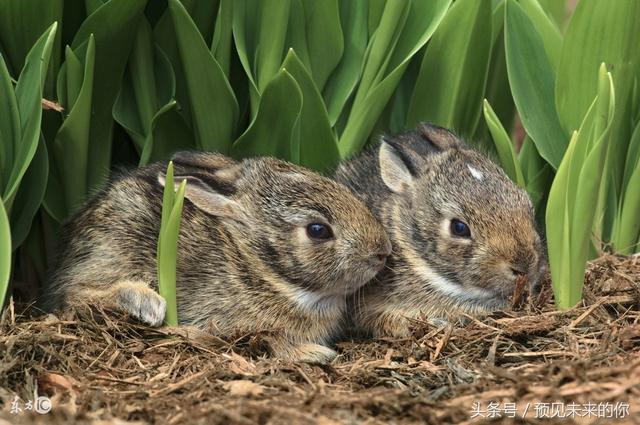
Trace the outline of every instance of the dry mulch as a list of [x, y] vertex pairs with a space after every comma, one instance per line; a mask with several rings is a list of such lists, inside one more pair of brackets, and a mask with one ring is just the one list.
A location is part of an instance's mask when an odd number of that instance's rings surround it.
[[[588, 265], [583, 303], [567, 312], [555, 311], [548, 287], [521, 307], [482, 318], [467, 318], [463, 325], [439, 327], [420, 322], [415, 324], [414, 338], [402, 340], [359, 340], [337, 344], [341, 355], [330, 365], [293, 364], [266, 357], [260, 335], [243, 336], [228, 342], [192, 329], [173, 328], [154, 329], [125, 321], [112, 313], [93, 311], [70, 312], [67, 317], [46, 316], [35, 319], [16, 315], [11, 307], [0, 321], [0, 423], [162, 423], [250, 424], [425, 423], [640, 423], [640, 256], [627, 257], [604, 256]], [[17, 395], [21, 409], [36, 391], [51, 398], [52, 411], [42, 416], [32, 411], [10, 412]]]

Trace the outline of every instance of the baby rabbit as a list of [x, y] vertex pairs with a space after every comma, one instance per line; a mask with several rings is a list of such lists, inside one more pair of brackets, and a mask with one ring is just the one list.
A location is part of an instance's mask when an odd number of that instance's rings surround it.
[[[326, 345], [339, 329], [348, 295], [375, 276], [382, 268], [392, 247], [382, 226], [361, 201], [344, 186], [301, 167], [273, 158], [253, 158], [237, 162], [220, 154], [182, 152], [173, 156], [176, 186], [184, 179], [187, 183], [177, 254], [177, 298], [179, 322], [221, 334], [274, 330], [268, 342], [274, 355], [293, 361], [327, 362], [337, 354]], [[157, 294], [156, 249], [160, 224], [165, 163], [156, 163], [113, 180], [64, 225], [61, 251], [50, 284], [46, 308], [50, 309], [78, 303], [97, 303], [122, 310], [150, 325], [161, 326], [165, 313], [165, 301]]]
[[408, 336], [411, 319], [425, 317], [435, 322], [452, 319], [462, 313], [475, 314], [487, 312], [505, 307], [513, 293], [516, 279], [523, 274], [536, 289], [546, 266], [545, 252], [535, 224], [533, 206], [527, 194], [513, 183], [500, 168], [484, 156], [468, 147], [449, 130], [428, 124], [420, 124], [417, 129], [393, 138], [384, 138], [379, 145], [342, 164], [336, 172], [335, 178], [361, 196], [383, 223], [392, 242], [393, 250], [386, 267], [371, 284], [365, 286], [353, 296], [351, 310], [356, 327], [378, 336]]

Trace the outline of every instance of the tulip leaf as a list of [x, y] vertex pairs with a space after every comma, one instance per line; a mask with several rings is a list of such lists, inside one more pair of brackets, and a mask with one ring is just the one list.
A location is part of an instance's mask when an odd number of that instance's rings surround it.
[[558, 68], [555, 95], [557, 110], [562, 126], [568, 131], [578, 128], [596, 93], [598, 84], [597, 71], [601, 62], [606, 63], [613, 76], [618, 98], [616, 109], [624, 108], [626, 98], [630, 95], [634, 70], [636, 73], [640, 62], [637, 38], [631, 35], [640, 33], [640, 2], [633, 0], [618, 0], [611, 2], [604, 2], [597, 0], [583, 0], [578, 3], [567, 28]]
[[45, 142], [41, 134], [36, 152], [24, 176], [12, 207], [10, 220], [11, 224], [12, 244], [14, 249], [19, 247], [23, 243], [31, 228], [32, 222], [36, 214], [42, 203], [47, 185], [49, 169], [49, 160]]
[[[176, 86], [175, 75], [170, 61], [161, 48], [153, 43], [151, 29], [147, 20], [142, 18], [122, 87], [114, 106], [113, 115], [115, 119], [127, 132], [133, 141], [140, 157], [139, 166], [145, 166], [152, 157], [158, 159], [168, 159], [157, 155], [168, 141], [164, 139], [159, 145], [154, 142], [154, 130], [160, 117], [176, 106], [175, 96]], [[179, 135], [172, 144], [185, 149], [193, 146], [189, 142], [189, 138]], [[154, 154], [153, 146], [157, 148]]]
[[170, 326], [177, 326], [178, 318], [176, 294], [176, 281], [178, 245], [181, 217], [184, 200], [185, 189], [187, 181], [183, 180], [180, 184], [178, 190], [175, 189], [173, 164], [169, 162], [165, 178], [165, 183], [163, 196], [161, 222], [157, 245], [157, 269], [159, 294], [166, 300], [166, 306], [165, 323]]
[[625, 254], [630, 254], [638, 251], [640, 247], [640, 211], [640, 192], [638, 189], [640, 186], [640, 121], [638, 121], [629, 144], [629, 148], [625, 170], [623, 189], [623, 195], [620, 199], [617, 216], [614, 226], [613, 240], [616, 251]]
[[86, 171], [87, 190], [101, 186], [107, 179], [111, 162], [113, 123], [112, 109], [119, 92], [126, 65], [147, 0], [110, 0], [93, 12], [82, 24], [75, 35], [71, 47], [75, 51], [93, 35], [95, 40], [95, 72], [92, 98], [96, 100], [91, 106], [90, 131], [88, 149], [88, 162], [92, 165]]
[[[411, 59], [428, 41], [442, 20], [450, 4], [450, 0], [435, 0], [427, 2], [412, 2], [409, 7], [400, 6], [405, 2], [387, 2], [379, 26], [365, 55], [364, 71], [345, 127], [340, 137], [339, 146], [341, 158], [347, 158], [359, 151], [365, 144], [374, 126], [400, 81]], [[402, 22], [403, 26], [396, 26]]]
[[548, 15], [537, 0], [520, 0], [519, 4], [526, 13], [534, 26], [543, 43], [544, 49], [550, 64], [555, 71], [557, 68], [561, 53], [562, 43], [562, 35], [556, 25]]
[[600, 189], [603, 176], [609, 132], [615, 111], [615, 100], [613, 82], [603, 63], [600, 68], [598, 94], [586, 114], [578, 131], [574, 132], [550, 190], [546, 214], [546, 220], [549, 256], [554, 294], [557, 307], [566, 309], [574, 306], [581, 298], [585, 267], [589, 252], [591, 233], [599, 202], [601, 195]]
[[484, 2], [475, 0], [460, 0], [455, 2], [434, 34], [425, 54], [413, 93], [407, 116], [407, 127], [412, 127], [419, 122], [428, 121], [454, 130], [466, 136], [473, 135], [480, 116], [491, 51], [492, 17], [491, 11]]
[[219, 64], [227, 79], [229, 79], [231, 64], [231, 58], [233, 43], [233, 0], [221, 0], [219, 6], [213, 38], [211, 46], [211, 51], [217, 63]]
[[9, 281], [11, 274], [12, 252], [11, 237], [11, 233], [9, 225], [9, 220], [4, 205], [3, 200], [0, 196], [0, 312], [3, 308], [6, 294], [8, 289]]
[[513, 0], [506, 0], [505, 9], [505, 43], [506, 59], [509, 81], [515, 104], [520, 115], [524, 127], [535, 143], [540, 155], [556, 169], [559, 165], [567, 145], [567, 137], [559, 122], [554, 103], [554, 71], [545, 51], [543, 42], [534, 25], [520, 5]]
[[517, 160], [511, 140], [488, 101], [485, 98], [483, 105], [484, 116], [493, 139], [500, 162], [507, 175], [522, 188], [526, 186], [520, 165]]
[[340, 17], [340, 6], [338, 0], [317, 1], [313, 0], [302, 0], [304, 12], [305, 32], [305, 38], [310, 64], [309, 70], [312, 76], [318, 91], [323, 90], [327, 80], [340, 61], [344, 50], [344, 42]]
[[[52, 23], [62, 21], [63, 17], [64, 0], [0, 0], [0, 43], [4, 47], [8, 68], [16, 74], [24, 66], [27, 55], [36, 42], [45, 31], [51, 28]], [[54, 96], [55, 80], [60, 62], [60, 51], [61, 31], [56, 31], [52, 47], [52, 54], [49, 60], [50, 64], [47, 71], [47, 75], [43, 90], [44, 97], [50, 98]]]
[[362, 64], [367, 44], [367, 25], [366, 2], [362, 0], [340, 1], [340, 16], [344, 33], [344, 52], [340, 61], [335, 70], [329, 78], [323, 93], [331, 124], [334, 125], [343, 111], [348, 100], [354, 91], [360, 78]]
[[41, 99], [49, 61], [57, 27], [56, 22], [50, 26], [33, 46], [26, 58], [24, 67], [21, 73], [15, 88], [15, 93], [20, 119], [21, 136], [20, 140], [15, 140], [13, 163], [3, 197], [5, 204], [11, 205], [23, 177], [36, 152], [40, 135], [40, 129], [42, 113]]
[[236, 130], [239, 112], [238, 105], [234, 94], [222, 70], [214, 58], [187, 12], [178, 0], [169, 0], [169, 6], [176, 34], [179, 51], [188, 92], [194, 133], [197, 147], [201, 149], [228, 153]]
[[337, 142], [330, 125], [327, 112], [321, 96], [308, 71], [294, 52], [290, 50], [284, 62], [283, 66], [296, 81], [301, 91], [303, 101], [300, 116], [300, 140], [305, 142], [300, 144], [300, 164], [319, 171], [326, 171], [336, 166], [339, 159], [339, 154], [337, 146]]
[[5, 190], [5, 184], [10, 180], [11, 167], [14, 161], [14, 146], [18, 145], [22, 139], [21, 134], [20, 118], [17, 101], [9, 72], [4, 61], [4, 57], [0, 56], [0, 112], [0, 135], [2, 135], [2, 143], [0, 143], [0, 194], [3, 194]]
[[[85, 199], [89, 189], [89, 169], [95, 165], [91, 162], [90, 153], [90, 141], [91, 123], [95, 117], [92, 113], [95, 86], [96, 44], [92, 34], [87, 42], [78, 47], [77, 52], [67, 49], [66, 54], [67, 59], [61, 70], [61, 75], [67, 82], [66, 88], [69, 93], [71, 85], [75, 87], [72, 91], [77, 91], [77, 95], [71, 96], [67, 93], [67, 99], [76, 100], [73, 104], [66, 105], [68, 115], [58, 131], [50, 151], [53, 161], [52, 174], [56, 176], [52, 183], [45, 200], [52, 215], [57, 218], [64, 218], [77, 208]], [[60, 210], [57, 197], [62, 196], [57, 190], [61, 190], [64, 197], [64, 210]], [[77, 66], [82, 63], [82, 74], [78, 73]], [[61, 185], [53, 192], [56, 183]], [[77, 61], [77, 65], [69, 66]]]
[[290, 162], [299, 163], [300, 159], [300, 118], [303, 102], [301, 90], [294, 78], [285, 69], [281, 69], [267, 86], [261, 96], [257, 114], [247, 130], [234, 142], [232, 153], [235, 158], [242, 158], [252, 156], [273, 156], [281, 158], [289, 158]]

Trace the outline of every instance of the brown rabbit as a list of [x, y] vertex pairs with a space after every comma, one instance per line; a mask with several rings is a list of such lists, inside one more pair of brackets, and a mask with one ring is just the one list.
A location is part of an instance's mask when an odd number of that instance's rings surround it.
[[417, 129], [393, 138], [385, 137], [379, 145], [342, 164], [336, 172], [336, 179], [360, 195], [383, 223], [392, 242], [393, 251], [386, 268], [372, 282], [353, 295], [351, 308], [356, 326], [375, 335], [407, 336], [411, 319], [425, 317], [435, 322], [452, 319], [461, 313], [478, 314], [505, 307], [514, 290], [516, 278], [526, 274], [531, 285], [537, 287], [546, 266], [545, 252], [535, 224], [533, 206], [527, 194], [513, 183], [498, 166], [484, 156], [468, 147], [457, 137], [446, 129], [422, 123]]
[[[269, 342], [274, 354], [285, 359], [323, 362], [332, 359], [336, 353], [327, 346], [340, 326], [347, 296], [372, 278], [383, 266], [390, 251], [390, 243], [381, 225], [360, 200], [342, 185], [303, 168], [274, 158], [255, 158], [237, 162], [220, 154], [183, 152], [174, 157], [176, 185], [186, 178], [187, 186], [178, 245], [177, 272], [177, 297], [179, 321], [221, 334], [267, 330], [275, 331]], [[156, 249], [160, 223], [165, 162], [130, 172], [113, 180], [63, 226], [63, 237], [58, 263], [51, 280], [46, 305], [49, 309], [77, 303], [99, 303], [120, 309], [153, 326], [161, 326], [165, 313], [165, 301], [157, 294]]]

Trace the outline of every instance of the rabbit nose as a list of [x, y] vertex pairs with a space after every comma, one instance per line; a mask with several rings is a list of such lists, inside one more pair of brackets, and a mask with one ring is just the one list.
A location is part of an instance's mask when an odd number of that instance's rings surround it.
[[389, 253], [385, 251], [381, 251], [377, 253], [376, 253], [371, 256], [371, 258], [374, 262], [385, 263], [389, 255]]
[[390, 248], [384, 247], [376, 253], [371, 256], [371, 260], [370, 260], [376, 268], [381, 269], [383, 268], [386, 263], [386, 261], [389, 256], [391, 252]]
[[390, 256], [392, 252], [392, 247], [391, 242], [387, 239], [386, 239], [383, 244], [378, 254], [378, 257], [382, 260], [386, 260], [386, 258]]

